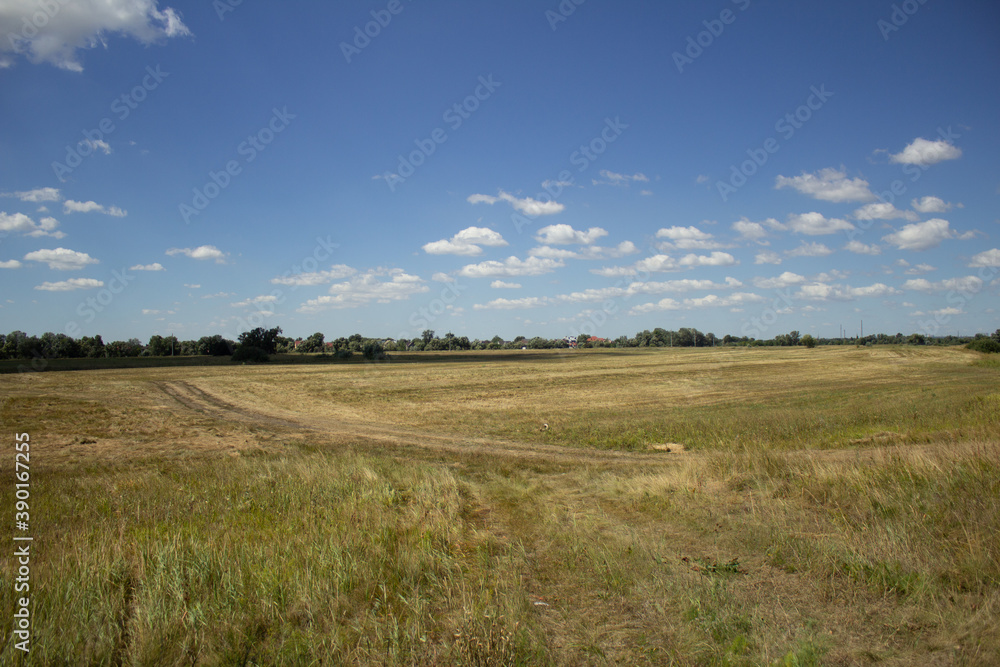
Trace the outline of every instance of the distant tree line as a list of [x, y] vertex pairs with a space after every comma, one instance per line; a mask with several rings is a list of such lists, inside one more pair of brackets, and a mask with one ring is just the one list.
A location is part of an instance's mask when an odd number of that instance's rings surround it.
[[507, 341], [497, 335], [491, 338], [473, 339], [448, 332], [441, 338], [432, 330], [425, 330], [420, 337], [411, 339], [371, 338], [356, 334], [327, 341], [321, 332], [297, 339], [283, 336], [281, 328], [265, 329], [261, 327], [242, 333], [235, 342], [220, 335], [205, 336], [195, 340], [180, 340], [175, 336], [152, 335], [146, 344], [135, 338], [105, 343], [100, 335], [75, 339], [66, 335], [47, 332], [39, 336], [29, 335], [22, 331], [0, 334], [0, 359], [35, 359], [164, 356], [233, 356], [236, 361], [263, 361], [273, 354], [290, 353], [327, 355], [343, 358], [358, 354], [367, 359], [379, 359], [389, 352], [595, 348], [755, 346], [875, 345], [894, 344], [925, 345], [969, 345], [972, 349], [993, 350], [992, 342], [1000, 346], [1000, 328], [991, 335], [978, 333], [973, 336], [946, 336], [932, 337], [921, 334], [873, 334], [862, 337], [820, 338], [794, 331], [778, 334], [773, 339], [759, 339], [726, 335], [721, 338], [712, 333], [703, 333], [694, 328], [644, 330], [633, 335], [609, 339], [583, 335], [555, 339], [519, 336]]

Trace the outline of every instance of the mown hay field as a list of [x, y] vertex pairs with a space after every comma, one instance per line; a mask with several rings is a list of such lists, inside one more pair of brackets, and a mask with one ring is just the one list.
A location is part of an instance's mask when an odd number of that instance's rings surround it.
[[[14, 433], [31, 436], [31, 653], [17, 651], [10, 622], [0, 629], [0, 664], [452, 664], [477, 665], [682, 664], [996, 664], [1000, 638], [1000, 365], [975, 352], [931, 347], [830, 347], [813, 349], [683, 349], [403, 355], [382, 363], [173, 367], [0, 375], [4, 480], [14, 480]], [[15, 612], [15, 559], [2, 559], [5, 619]], [[14, 490], [4, 482], [2, 540], [13, 545]]]

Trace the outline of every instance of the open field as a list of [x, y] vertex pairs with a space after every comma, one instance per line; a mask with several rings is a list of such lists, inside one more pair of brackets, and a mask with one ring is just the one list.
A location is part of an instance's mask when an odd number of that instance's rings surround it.
[[[912, 347], [549, 351], [492, 358], [452, 353], [396, 357], [391, 363], [143, 368], [0, 375], [4, 480], [12, 480], [15, 432], [31, 434], [31, 487], [33, 644], [29, 663], [13, 646], [9, 622], [0, 628], [0, 664], [557, 664], [998, 664], [1000, 605], [1000, 364], [966, 350]], [[14, 490], [4, 483], [1, 540], [11, 545]], [[16, 594], [5, 584], [0, 604], [11, 619]], [[2, 559], [3, 581], [14, 580], [15, 562]]]

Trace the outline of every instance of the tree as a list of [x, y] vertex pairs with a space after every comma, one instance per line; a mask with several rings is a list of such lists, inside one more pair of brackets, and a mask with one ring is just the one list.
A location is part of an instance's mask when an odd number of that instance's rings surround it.
[[800, 343], [810, 349], [814, 348], [816, 345], [816, 340], [811, 334], [806, 334], [800, 338]]
[[425, 347], [431, 340], [435, 338], [435, 331], [427, 329], [422, 332], [421, 337]]
[[787, 334], [788, 345], [795, 346], [799, 345], [800, 337], [800, 331], [794, 330]]
[[991, 336], [996, 342], [1000, 343], [1000, 329], [997, 329]]
[[320, 332], [316, 332], [301, 342], [297, 349], [299, 352], [306, 353], [321, 352], [325, 351], [325, 339], [324, 334]]
[[238, 338], [239, 344], [246, 347], [255, 347], [267, 354], [275, 354], [277, 347], [277, 340], [282, 332], [281, 328], [277, 327], [270, 329], [265, 329], [262, 327], [258, 327], [247, 332], [241, 333]]
[[364, 342], [362, 346], [362, 352], [364, 359], [371, 361], [385, 358], [384, 350], [381, 341], [370, 339]]
[[206, 336], [199, 339], [197, 347], [197, 354], [201, 355], [222, 356], [231, 355], [235, 346], [233, 341], [225, 339], [220, 335], [217, 334], [212, 336]]

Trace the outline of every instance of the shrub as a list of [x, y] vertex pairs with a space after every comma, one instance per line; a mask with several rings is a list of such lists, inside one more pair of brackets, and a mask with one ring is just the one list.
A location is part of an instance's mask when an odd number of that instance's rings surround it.
[[362, 353], [365, 360], [373, 360], [384, 359], [385, 357], [384, 351], [381, 342], [374, 340], [368, 340], [363, 343]]
[[255, 346], [241, 344], [237, 346], [232, 356], [232, 361], [237, 362], [265, 362], [269, 361], [269, 354], [260, 348]]
[[812, 336], [810, 334], [806, 334], [800, 339], [800, 343], [806, 347], [811, 349], [816, 346], [816, 339]]
[[965, 346], [969, 349], [985, 353], [1000, 353], [1000, 343], [990, 338], [983, 337], [972, 341]]

